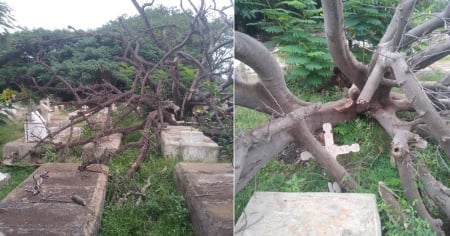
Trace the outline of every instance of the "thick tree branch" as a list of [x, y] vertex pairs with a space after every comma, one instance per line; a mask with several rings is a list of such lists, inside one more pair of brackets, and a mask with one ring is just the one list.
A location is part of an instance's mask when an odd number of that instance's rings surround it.
[[398, 5], [389, 25], [386, 30], [379, 44], [383, 45], [387, 44], [390, 51], [397, 51], [400, 43], [405, 32], [406, 27], [414, 10], [415, 5], [417, 4], [417, 0], [402, 0]]
[[416, 112], [421, 116], [432, 132], [433, 136], [437, 141], [442, 149], [446, 152], [447, 156], [450, 157], [450, 128], [434, 108], [430, 100], [426, 95], [422, 88], [407, 64], [404, 58], [397, 54], [390, 54], [389, 57], [393, 59], [391, 66], [395, 77], [398, 83], [411, 103]]
[[[255, 70], [264, 85], [280, 105], [283, 110], [283, 113], [287, 113], [301, 106], [309, 104], [297, 99], [288, 89], [285, 82], [283, 72], [275, 58], [271, 54], [271, 52], [264, 47], [261, 43], [249, 36], [239, 32], [235, 32], [235, 57], [250, 67]], [[236, 91], [238, 94], [240, 91]]]
[[432, 64], [442, 58], [450, 54], [450, 39], [447, 39], [443, 41], [435, 44], [430, 45], [429, 47], [422, 51], [412, 56], [408, 61], [408, 63], [414, 71], [423, 69], [424, 68]]
[[356, 60], [349, 48], [344, 34], [344, 22], [342, 1], [337, 1], [321, 0], [324, 14], [326, 17], [324, 18], [325, 30], [328, 47], [335, 63], [338, 67], [351, 82], [355, 84], [358, 88], [362, 89], [364, 85], [364, 79], [367, 78], [367, 67]]
[[450, 19], [450, 2], [441, 13], [433, 17], [429, 20], [415, 27], [407, 32], [404, 37], [401, 43], [400, 48], [406, 47], [415, 41], [441, 27], [445, 26], [449, 23]]

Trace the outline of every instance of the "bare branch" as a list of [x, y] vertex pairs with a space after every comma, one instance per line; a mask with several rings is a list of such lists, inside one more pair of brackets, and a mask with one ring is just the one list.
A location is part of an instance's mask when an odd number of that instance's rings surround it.
[[428, 34], [441, 27], [443, 27], [447, 25], [449, 21], [450, 17], [450, 2], [443, 11], [429, 20], [420, 25], [419, 25], [405, 33], [405, 35], [401, 43], [400, 48], [406, 47], [423, 36]]
[[[269, 51], [260, 42], [245, 34], [239, 32], [235, 32], [235, 57], [250, 67], [255, 70], [264, 85], [270, 92], [286, 113], [287, 113], [297, 108], [308, 104], [297, 99], [288, 89], [285, 82], [283, 73], [280, 67]], [[236, 91], [236, 93], [240, 93], [240, 91]]]
[[414, 55], [408, 60], [408, 64], [411, 65], [412, 70], [420, 70], [432, 64], [442, 58], [450, 54], [450, 38], [435, 44], [433, 44], [424, 50]]

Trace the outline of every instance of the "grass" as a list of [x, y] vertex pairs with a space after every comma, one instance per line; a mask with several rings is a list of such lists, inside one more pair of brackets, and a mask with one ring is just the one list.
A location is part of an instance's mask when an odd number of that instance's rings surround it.
[[[404, 197], [402, 185], [396, 168], [390, 165], [390, 138], [376, 121], [361, 117], [348, 122], [337, 125], [333, 130], [336, 143], [340, 145], [356, 143], [360, 144], [360, 152], [339, 156], [338, 160], [352, 175], [360, 187], [352, 192], [372, 193], [376, 195], [384, 235], [433, 235], [427, 223], [417, 216], [411, 205], [407, 203]], [[311, 192], [328, 192], [327, 182], [334, 181], [313, 159], [306, 164], [300, 165], [289, 159], [273, 158], [267, 165], [260, 170], [243, 190], [236, 195], [235, 202], [235, 220], [238, 220], [248, 201], [255, 191]], [[450, 175], [449, 162], [434, 143], [430, 142], [426, 150], [414, 150], [417, 157], [423, 159], [434, 176], [448, 187], [450, 183]], [[392, 221], [386, 214], [386, 206], [378, 195], [378, 181], [383, 181], [397, 195], [404, 208], [404, 212], [408, 217], [405, 223], [409, 226], [408, 230]], [[251, 128], [251, 125], [265, 119], [264, 115], [245, 109], [236, 109], [236, 132], [241, 132]]]
[[[117, 177], [124, 175], [138, 153], [138, 149], [129, 149], [122, 155], [114, 159], [109, 165], [110, 169], [110, 173], [120, 173], [113, 176], [108, 183], [108, 189], [104, 211], [99, 235], [189, 235], [194, 235], [188, 217], [188, 211], [185, 207], [183, 197], [177, 193], [174, 178], [173, 170], [176, 162], [156, 156], [151, 156], [141, 167], [132, 180], [127, 180]], [[133, 196], [129, 196], [126, 201], [123, 202], [118, 199], [123, 197], [128, 191], [132, 190], [141, 189], [147, 182], [149, 177], [151, 185], [145, 192], [147, 196], [145, 200], [138, 206], [134, 206]]]
[[8, 173], [12, 176], [10, 182], [0, 187], [0, 199], [2, 199], [8, 195], [6, 194], [8, 194], [29, 176], [35, 169], [34, 167], [0, 167], [0, 172], [4, 173]]
[[[1, 167], [0, 163], [0, 172], [5, 173], [9, 173], [11, 176], [11, 181], [7, 184], [0, 187], [0, 199], [3, 199], [10, 192], [15, 188], [26, 178], [34, 171], [35, 167]], [[18, 121], [10, 121], [5, 124], [0, 126], [0, 155], [3, 156], [2, 148], [4, 144], [17, 139], [23, 137], [24, 133], [23, 128], [23, 123]]]
[[2, 149], [3, 145], [9, 142], [17, 139], [24, 136], [24, 131], [23, 122], [15, 121], [11, 121], [4, 125], [0, 125], [0, 155], [2, 155], [3, 154]]

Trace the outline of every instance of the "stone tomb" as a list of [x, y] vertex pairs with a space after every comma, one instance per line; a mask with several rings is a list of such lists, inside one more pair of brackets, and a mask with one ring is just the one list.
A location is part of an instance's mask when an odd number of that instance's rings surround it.
[[121, 144], [122, 133], [116, 133], [100, 138], [99, 140], [96, 144], [92, 142], [88, 143], [83, 146], [83, 155], [87, 158], [98, 158], [104, 154], [105, 153], [113, 153], [118, 150]]
[[184, 161], [213, 162], [217, 162], [219, 154], [219, 148], [217, 144], [197, 129], [189, 126], [169, 126], [161, 132], [162, 147], [163, 155], [167, 157], [180, 158]]
[[223, 163], [196, 163], [180, 162], [175, 167], [175, 176], [178, 189], [182, 192], [189, 210], [191, 219], [196, 235], [214, 236], [219, 235], [224, 236], [233, 235], [233, 169], [231, 164]]
[[327, 236], [343, 235], [374, 236], [381, 236], [381, 226], [376, 203], [376, 198], [374, 194], [338, 193], [294, 193], [272, 192], [255, 192], [251, 198], [236, 224], [235, 231], [235, 236], [254, 236], [275, 235], [292, 236], [296, 235]]
[[[74, 163], [48, 163], [43, 165], [38, 169], [0, 202], [0, 235], [93, 235], [97, 235], [100, 225], [106, 190], [108, 167], [101, 165], [91, 165], [90, 169], [100, 171], [98, 172], [79, 172], [77, 169], [78, 165]], [[31, 191], [36, 184], [33, 178], [33, 174], [37, 180], [48, 170], [47, 178], [43, 178], [39, 194], [34, 195]]]

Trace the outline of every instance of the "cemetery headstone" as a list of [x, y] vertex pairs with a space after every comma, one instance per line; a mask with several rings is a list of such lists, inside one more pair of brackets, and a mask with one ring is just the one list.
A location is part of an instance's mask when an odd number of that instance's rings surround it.
[[47, 123], [46, 121], [38, 111], [35, 111], [28, 114], [25, 120], [24, 126], [25, 138], [25, 142], [37, 142], [41, 140], [46, 138], [48, 136]]

